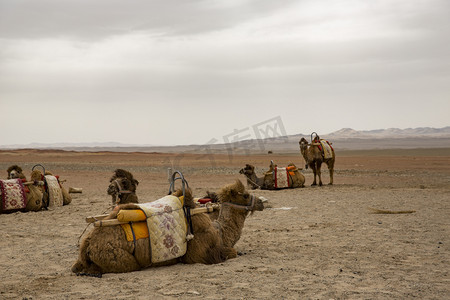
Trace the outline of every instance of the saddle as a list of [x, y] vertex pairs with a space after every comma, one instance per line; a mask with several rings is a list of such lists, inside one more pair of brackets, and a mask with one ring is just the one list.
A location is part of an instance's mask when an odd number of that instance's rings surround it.
[[[330, 142], [324, 139], [321, 139], [318, 135], [317, 133], [313, 132], [311, 135], [311, 144], [313, 144], [317, 146], [321, 152], [323, 158], [326, 159], [332, 158], [333, 153], [334, 149], [332, 147]], [[314, 139], [313, 136], [313, 135], [315, 135]]]
[[58, 177], [57, 176], [49, 175], [45, 175], [44, 177], [47, 184], [46, 186], [48, 190], [49, 196], [49, 200], [48, 207], [63, 206], [63, 196], [61, 188]]
[[272, 174], [274, 182], [274, 186], [276, 189], [287, 188], [291, 187], [293, 181], [292, 176], [295, 176], [295, 172], [298, 171], [297, 167], [293, 166], [289, 166], [284, 168], [274, 167]]
[[21, 179], [11, 179], [7, 180], [0, 180], [0, 190], [1, 210], [6, 211], [20, 210], [25, 209], [27, 204], [27, 200], [25, 190], [25, 188]]

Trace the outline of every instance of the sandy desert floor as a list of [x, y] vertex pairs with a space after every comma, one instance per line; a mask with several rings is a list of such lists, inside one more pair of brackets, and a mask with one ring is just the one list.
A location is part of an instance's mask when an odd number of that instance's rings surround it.
[[[83, 188], [83, 194], [74, 194], [70, 205], [46, 211], [0, 215], [0, 299], [411, 299], [450, 299], [450, 149], [408, 150], [352, 151], [337, 153], [334, 186], [310, 187], [312, 176], [311, 170], [303, 170], [307, 186], [301, 189], [270, 191], [255, 190], [250, 193], [270, 199], [266, 209], [247, 218], [242, 236], [236, 247], [242, 256], [217, 265], [176, 265], [120, 274], [106, 274], [101, 278], [76, 276], [69, 269], [78, 256], [78, 239], [86, 227], [85, 217], [108, 211], [111, 200], [106, 191], [112, 172], [117, 168], [128, 169], [139, 180], [138, 193], [141, 202], [156, 200], [168, 193], [167, 167], [172, 165], [183, 172], [196, 196], [203, 196], [207, 190], [215, 191], [237, 179], [246, 180], [238, 171], [247, 163], [255, 165], [260, 175], [267, 168], [271, 159], [280, 166], [293, 162], [300, 168], [305, 163], [299, 155], [216, 155], [210, 156], [186, 154], [136, 153], [95, 153], [25, 150], [0, 152], [1, 178], [5, 178], [8, 165], [20, 164], [28, 177], [33, 165], [39, 163], [66, 181], [65, 186]], [[369, 208], [398, 211], [411, 209], [416, 212], [407, 214], [373, 214]], [[324, 171], [324, 184], [329, 183], [328, 172]]]

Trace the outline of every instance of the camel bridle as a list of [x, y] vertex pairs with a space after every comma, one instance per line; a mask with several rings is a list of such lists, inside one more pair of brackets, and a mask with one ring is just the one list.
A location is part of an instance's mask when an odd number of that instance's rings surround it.
[[119, 194], [131, 194], [135, 192], [132, 191], [123, 189], [122, 185], [121, 184], [119, 179], [117, 179], [113, 181], [116, 185]]
[[225, 205], [230, 206], [237, 209], [248, 211], [253, 211], [255, 207], [256, 202], [255, 199], [256, 198], [254, 195], [250, 194], [250, 203], [246, 205], [239, 204], [230, 202], [223, 202], [222, 205], [223, 206]]
[[[115, 185], [116, 189], [115, 193], [113, 195], [117, 197], [115, 204], [118, 204], [122, 199], [119, 197], [125, 194], [126, 195], [135, 194], [135, 192], [129, 190], [125, 190], [122, 186], [119, 179], [115, 179], [115, 180], [111, 182]], [[118, 193], [118, 198], [117, 196]]]

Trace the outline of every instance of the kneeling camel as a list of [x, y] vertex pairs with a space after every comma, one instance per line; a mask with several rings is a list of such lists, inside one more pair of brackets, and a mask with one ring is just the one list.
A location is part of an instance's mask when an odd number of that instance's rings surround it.
[[[218, 194], [221, 205], [219, 216], [216, 221], [212, 221], [207, 214], [203, 213], [191, 216], [194, 238], [187, 242], [187, 252], [179, 258], [156, 264], [152, 264], [149, 253], [149, 238], [137, 239], [136, 244], [127, 241], [124, 232], [120, 226], [96, 227], [82, 240], [78, 259], [72, 267], [73, 273], [82, 273], [94, 275], [99, 275], [103, 273], [116, 273], [136, 271], [146, 267], [173, 264], [180, 262], [190, 264], [194, 263], [215, 264], [237, 256], [237, 252], [233, 247], [240, 238], [245, 220], [249, 212], [260, 211], [264, 208], [261, 199], [249, 194], [240, 181], [224, 187]], [[119, 209], [135, 209], [139, 207], [134, 204], [119, 205], [107, 218], [115, 218]], [[185, 203], [192, 208], [196, 208], [191, 193], [188, 189], [185, 196]], [[174, 195], [178, 197], [182, 195], [182, 191], [177, 191]]]

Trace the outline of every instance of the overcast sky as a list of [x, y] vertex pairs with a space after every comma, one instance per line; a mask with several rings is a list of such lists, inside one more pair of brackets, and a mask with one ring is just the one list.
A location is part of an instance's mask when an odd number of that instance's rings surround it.
[[0, 0], [0, 145], [63, 142], [103, 142], [114, 141], [122, 143], [164, 145], [221, 142], [236, 130], [254, 136], [253, 126], [275, 119], [290, 134], [318, 132], [324, 134], [346, 127], [362, 130], [396, 127], [444, 127], [450, 125], [450, 0], [306, 0], [290, 1], [258, 0], [183, 1], [86, 0]]

